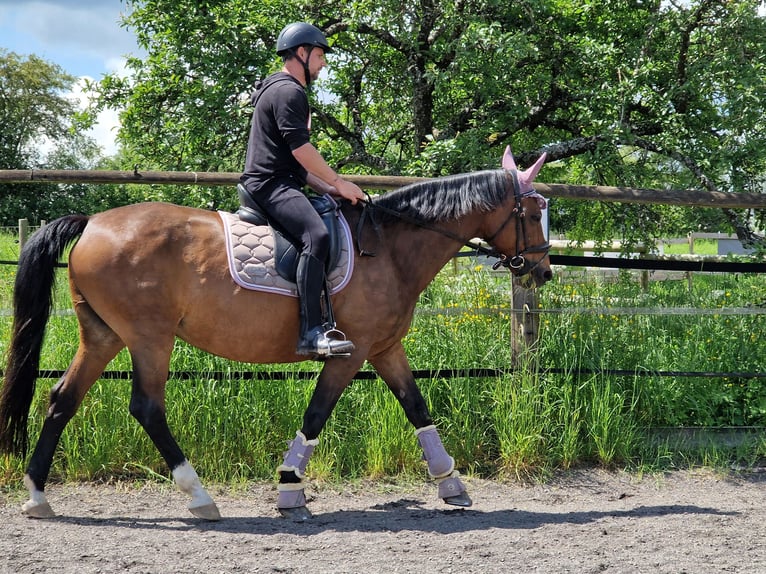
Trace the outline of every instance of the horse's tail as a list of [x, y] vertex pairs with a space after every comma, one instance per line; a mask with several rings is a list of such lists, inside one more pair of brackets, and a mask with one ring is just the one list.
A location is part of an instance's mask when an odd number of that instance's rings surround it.
[[32, 235], [21, 251], [14, 287], [14, 318], [3, 384], [0, 394], [0, 452], [25, 455], [28, 447], [28, 432], [27, 425], [30, 408], [34, 395], [42, 345], [53, 300], [53, 286], [57, 264], [69, 244], [81, 234], [87, 225], [88, 217], [81, 215], [69, 215], [53, 221]]

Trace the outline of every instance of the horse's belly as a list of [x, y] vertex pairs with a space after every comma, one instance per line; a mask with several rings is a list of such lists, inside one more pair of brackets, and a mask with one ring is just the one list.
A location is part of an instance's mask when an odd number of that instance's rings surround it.
[[177, 336], [192, 345], [210, 353], [236, 361], [254, 363], [271, 363], [294, 362], [302, 359], [294, 354], [298, 336], [298, 312], [297, 299], [291, 297], [245, 291], [240, 291], [228, 300], [221, 299], [204, 304], [195, 305], [194, 310], [182, 319], [178, 328]]

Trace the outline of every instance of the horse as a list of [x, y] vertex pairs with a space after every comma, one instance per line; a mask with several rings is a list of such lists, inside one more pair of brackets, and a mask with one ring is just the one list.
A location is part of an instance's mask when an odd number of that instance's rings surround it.
[[[297, 298], [241, 288], [230, 275], [221, 218], [215, 212], [157, 202], [123, 206], [91, 215], [68, 215], [51, 222], [31, 236], [20, 255], [14, 289], [14, 318], [0, 403], [0, 452], [25, 457], [29, 444], [27, 424], [37, 378], [43, 337], [50, 313], [55, 269], [69, 246], [68, 274], [71, 297], [79, 328], [79, 345], [65, 373], [50, 390], [49, 407], [23, 479], [30, 495], [21, 512], [40, 519], [55, 516], [44, 491], [57, 444], [64, 428], [111, 359], [126, 346], [132, 360], [132, 386], [129, 411], [148, 434], [167, 465], [178, 488], [192, 498], [187, 507], [194, 516], [208, 520], [219, 520], [220, 512], [172, 434], [166, 419], [165, 388], [176, 337], [209, 353], [248, 363], [292, 363], [308, 359], [295, 353], [299, 318]], [[500, 168], [421, 181], [368, 199], [361, 205], [342, 204], [340, 208], [358, 245], [375, 246], [374, 257], [356, 254], [353, 272], [346, 286], [331, 297], [336, 320], [356, 345], [350, 356], [325, 359], [303, 417], [303, 421], [279, 467], [277, 510], [285, 516], [300, 521], [311, 517], [304, 494], [306, 467], [321, 431], [342, 394], [365, 361], [369, 362], [397, 399], [414, 429], [431, 477], [445, 503], [466, 508], [472, 504], [452, 458], [445, 449], [412, 372], [402, 342], [409, 329], [419, 295], [462, 246], [482, 237], [493, 255], [515, 275], [531, 275], [538, 286], [552, 278], [541, 212], [547, 205], [531, 184], [545, 161], [545, 153], [529, 169], [519, 171], [508, 148]]]

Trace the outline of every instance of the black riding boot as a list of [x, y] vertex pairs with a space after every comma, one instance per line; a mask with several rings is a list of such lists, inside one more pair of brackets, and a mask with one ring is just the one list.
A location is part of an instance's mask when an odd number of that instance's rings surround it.
[[[296, 282], [299, 298], [300, 320], [300, 331], [298, 344], [296, 352], [302, 355], [312, 355], [322, 358], [336, 356], [346, 356], [356, 348], [352, 342], [344, 339], [332, 338], [334, 334], [343, 335], [339, 331], [335, 330], [334, 325], [325, 325], [322, 315], [321, 296], [326, 284], [324, 263], [308, 253], [302, 253], [299, 257], [296, 275]], [[332, 317], [332, 313], [328, 312], [328, 316]], [[329, 306], [329, 296], [326, 300]]]

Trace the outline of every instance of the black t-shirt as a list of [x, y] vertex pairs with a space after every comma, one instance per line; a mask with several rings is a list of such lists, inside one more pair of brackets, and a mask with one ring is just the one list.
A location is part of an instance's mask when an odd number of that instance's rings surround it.
[[307, 172], [293, 156], [291, 151], [309, 142], [310, 110], [306, 93], [302, 85], [290, 75], [284, 72], [277, 72], [256, 85], [256, 90], [251, 97], [251, 102], [254, 106], [244, 171], [241, 180], [248, 183], [248, 189], [257, 189], [259, 185], [273, 177], [290, 177], [297, 178], [301, 185], [305, 185]]

